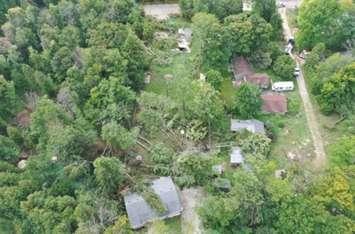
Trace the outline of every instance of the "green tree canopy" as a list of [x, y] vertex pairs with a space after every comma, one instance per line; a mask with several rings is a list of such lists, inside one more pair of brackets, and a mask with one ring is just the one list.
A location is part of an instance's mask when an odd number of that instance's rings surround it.
[[98, 185], [100, 189], [101, 190], [106, 193], [111, 194], [112, 194], [119, 191], [122, 187], [122, 186], [126, 179], [125, 169], [123, 164], [121, 163], [119, 159], [115, 158], [100, 157], [95, 160], [93, 164], [95, 169], [94, 170], [95, 178]]
[[259, 88], [257, 86], [249, 84], [243, 84], [237, 89], [235, 97], [234, 110], [235, 115], [243, 119], [253, 118], [257, 116], [260, 111], [261, 105], [261, 101], [260, 96], [261, 92]]

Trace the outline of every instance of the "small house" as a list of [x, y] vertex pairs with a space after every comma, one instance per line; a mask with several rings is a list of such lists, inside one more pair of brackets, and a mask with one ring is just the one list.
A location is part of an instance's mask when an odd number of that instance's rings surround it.
[[233, 84], [238, 87], [239, 86], [245, 83], [248, 83], [253, 84], [259, 87], [259, 88], [266, 89], [270, 86], [270, 79], [268, 75], [266, 74], [262, 74], [254, 73], [252, 68], [247, 60], [243, 57], [238, 57], [234, 58], [232, 63], [234, 78]]
[[239, 166], [243, 163], [244, 159], [241, 148], [239, 147], [233, 147], [231, 151], [230, 158], [230, 162], [231, 166], [235, 167]]
[[161, 177], [157, 179], [152, 181], [151, 187], [154, 192], [158, 197], [163, 206], [167, 209], [164, 213], [160, 213], [152, 208], [144, 198], [140, 194], [136, 193], [130, 193], [124, 196], [124, 201], [129, 221], [132, 229], [138, 229], [145, 226], [148, 223], [158, 219], [164, 219], [173, 217], [177, 216], [181, 214], [183, 209], [178, 192], [177, 188], [170, 177]]
[[279, 92], [286, 91], [290, 91], [294, 90], [294, 83], [291, 81], [284, 81], [282, 82], [277, 82], [273, 83], [272, 88], [273, 91]]
[[270, 79], [268, 75], [266, 74], [259, 74], [255, 73], [257, 74], [253, 74], [246, 77], [246, 82], [253, 84], [259, 87], [260, 88], [264, 89], [268, 89], [270, 85]]
[[258, 120], [253, 119], [249, 120], [243, 120], [231, 119], [231, 131], [234, 132], [240, 132], [246, 130], [253, 133], [265, 134], [265, 130], [264, 123]]
[[287, 97], [284, 95], [280, 93], [272, 92], [266, 92], [268, 93], [264, 93], [261, 95], [262, 103], [262, 111], [266, 113], [274, 113], [285, 114], [287, 111]]
[[236, 81], [244, 79], [245, 77], [253, 74], [252, 68], [251, 67], [248, 61], [243, 57], [235, 57], [233, 60], [232, 64], [234, 77]]

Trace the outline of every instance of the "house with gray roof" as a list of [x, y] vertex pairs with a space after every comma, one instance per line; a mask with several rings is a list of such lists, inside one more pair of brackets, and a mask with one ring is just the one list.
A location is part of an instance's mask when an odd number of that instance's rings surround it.
[[265, 130], [264, 123], [258, 120], [253, 119], [251, 120], [241, 120], [231, 119], [231, 131], [235, 132], [239, 132], [245, 130], [247, 130], [253, 133], [265, 134]]
[[162, 204], [167, 210], [163, 213], [159, 213], [150, 206], [140, 194], [136, 193], [130, 193], [124, 196], [124, 201], [130, 224], [133, 229], [137, 229], [143, 227], [148, 223], [157, 219], [164, 219], [173, 217], [177, 216], [181, 214], [183, 210], [182, 203], [181, 203], [177, 188], [170, 177], [161, 177], [157, 179], [152, 181], [151, 187], [154, 192], [159, 198]]
[[230, 162], [231, 166], [240, 166], [244, 161], [244, 157], [242, 153], [242, 151], [240, 147], [232, 147], [232, 148], [230, 156]]

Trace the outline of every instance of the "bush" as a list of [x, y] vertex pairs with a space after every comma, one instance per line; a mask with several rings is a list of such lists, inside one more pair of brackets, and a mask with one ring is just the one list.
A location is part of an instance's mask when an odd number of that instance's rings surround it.
[[341, 138], [335, 143], [330, 146], [329, 150], [329, 154], [331, 163], [337, 166], [346, 166], [353, 165], [355, 162], [355, 136], [348, 136], [350, 137], [345, 137]]
[[18, 159], [19, 158], [20, 150], [19, 148], [14, 141], [7, 137], [0, 135], [0, 158], [1, 160], [5, 160], [11, 163], [15, 163]]
[[276, 60], [273, 65], [273, 70], [275, 73], [277, 75], [283, 79], [284, 80], [289, 80], [293, 79], [294, 73], [295, 63], [290, 56], [286, 55], [280, 55]]
[[261, 105], [260, 95], [261, 93], [260, 89], [254, 85], [246, 84], [242, 84], [238, 89], [236, 93], [234, 108], [235, 113], [241, 118], [243, 119], [247, 119], [252, 118], [258, 115], [260, 111]]
[[288, 101], [288, 114], [293, 115], [298, 114], [301, 106], [300, 100], [295, 98], [289, 98]]
[[177, 170], [176, 174], [177, 180], [179, 185], [188, 187], [194, 185], [202, 185], [213, 175], [212, 168], [212, 162], [210, 157], [206, 155], [198, 154], [185, 154], [187, 155], [182, 155], [178, 158], [177, 163]]

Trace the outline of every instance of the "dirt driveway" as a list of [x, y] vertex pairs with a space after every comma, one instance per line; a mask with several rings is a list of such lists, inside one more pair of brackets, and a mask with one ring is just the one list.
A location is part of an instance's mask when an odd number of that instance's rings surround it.
[[188, 188], [190, 189], [185, 189], [181, 191], [181, 198], [184, 210], [181, 217], [181, 230], [183, 234], [202, 234], [202, 225], [198, 214], [196, 209], [198, 208], [203, 197], [203, 195], [202, 188]]
[[[314, 158], [313, 162], [315, 169], [321, 169], [325, 166], [327, 158], [325, 153], [323, 140], [320, 132], [318, 120], [317, 119], [310, 98], [306, 85], [304, 78], [302, 70], [298, 78], [297, 77], [297, 82], [299, 90], [300, 95], [303, 102], [304, 107], [306, 115], [308, 126], [310, 130], [315, 150], [316, 157]], [[279, 10], [283, 23], [284, 35], [286, 39], [287, 39], [293, 36], [290, 28], [287, 21], [286, 8], [280, 8]], [[291, 56], [300, 67], [299, 62], [292, 53]]]

